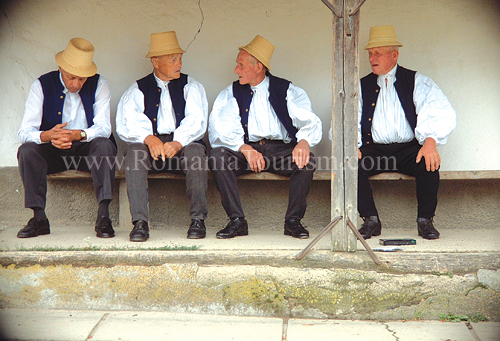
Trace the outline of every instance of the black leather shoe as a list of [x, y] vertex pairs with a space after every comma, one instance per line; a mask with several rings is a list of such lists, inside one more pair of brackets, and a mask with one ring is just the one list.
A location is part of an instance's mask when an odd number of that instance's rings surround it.
[[112, 227], [112, 223], [109, 217], [101, 217], [99, 221], [97, 222], [95, 227], [96, 235], [97, 237], [102, 238], [111, 238], [115, 236], [115, 233]]
[[205, 238], [206, 234], [206, 228], [203, 220], [196, 219], [192, 219], [190, 226], [187, 233], [187, 238], [190, 239], [200, 239]]
[[232, 218], [225, 228], [216, 233], [216, 237], [219, 239], [226, 239], [233, 238], [236, 236], [244, 236], [248, 235], [248, 226], [247, 221], [243, 218], [238, 217], [236, 218]]
[[20, 238], [27, 238], [36, 237], [42, 235], [50, 234], [50, 225], [48, 220], [43, 220], [35, 218], [31, 218], [26, 226], [19, 230], [17, 237]]
[[142, 220], [139, 220], [134, 223], [134, 227], [130, 234], [129, 235], [130, 241], [135, 242], [144, 242], [148, 240], [149, 236], [149, 230], [148, 223]]
[[309, 233], [303, 226], [300, 221], [300, 219], [291, 219], [286, 221], [285, 220], [284, 229], [284, 233], [285, 235], [295, 237], [293, 238], [305, 239], [309, 238]]
[[419, 218], [417, 219], [418, 227], [418, 235], [424, 238], [425, 239], [433, 240], [434, 239], [439, 239], [440, 234], [435, 228], [433, 224], [433, 219]]
[[381, 223], [378, 217], [376, 216], [370, 216], [368, 217], [363, 217], [361, 218], [365, 221], [364, 222], [361, 226], [361, 227], [358, 231], [365, 240], [369, 239], [373, 236], [379, 236], [381, 233]]

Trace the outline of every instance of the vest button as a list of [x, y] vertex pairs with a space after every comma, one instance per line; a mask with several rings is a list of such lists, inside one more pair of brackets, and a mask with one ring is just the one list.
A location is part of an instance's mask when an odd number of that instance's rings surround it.
[[253, 92], [251, 92], [251, 95], [253, 95]]
[[372, 121], [372, 118], [369, 118], [368, 121]]
[[375, 103], [372, 103], [372, 106], [375, 106]]
[[158, 92], [161, 92], [161, 89], [158, 88]]
[[250, 110], [246, 109], [246, 113], [247, 112]]
[[155, 136], [158, 136], [158, 133], [154, 133]]
[[245, 123], [245, 127], [248, 127], [247, 123], [246, 125]]
[[64, 95], [62, 95], [61, 94], [60, 99], [64, 99]]
[[159, 107], [159, 104], [156, 104], [156, 107]]
[[369, 133], [366, 135], [371, 136], [371, 134]]
[[368, 141], [365, 143], [370, 144], [370, 142]]
[[62, 115], [62, 113], [60, 112], [58, 112], [58, 115]]
[[157, 121], [157, 119], [155, 118], [152, 120]]
[[380, 91], [377, 89], [374, 91], [378, 93]]

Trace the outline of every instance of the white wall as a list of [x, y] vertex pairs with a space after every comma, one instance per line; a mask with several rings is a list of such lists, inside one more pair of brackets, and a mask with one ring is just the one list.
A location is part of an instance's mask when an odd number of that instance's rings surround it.
[[[57, 68], [53, 55], [65, 48], [71, 37], [83, 37], [92, 42], [96, 49], [95, 58], [99, 73], [109, 80], [112, 95], [111, 106], [113, 119], [120, 96], [131, 83], [151, 71], [150, 61], [144, 57], [148, 51], [150, 33], [176, 30], [181, 46], [188, 51], [183, 58], [183, 71], [198, 79], [206, 88], [210, 107], [220, 91], [236, 79], [233, 73], [238, 46], [247, 44], [258, 33], [277, 46], [270, 65], [275, 75], [289, 79], [307, 91], [313, 103], [313, 108], [323, 121], [324, 139], [313, 151], [318, 155], [329, 155], [330, 149], [327, 132], [330, 125], [332, 70], [332, 14], [320, 0], [254, 0], [250, 2], [231, 0], [85, 0], [11, 0], [1, 2], [0, 25], [0, 126], [0, 166], [16, 166], [17, 136], [30, 84], [40, 75]], [[500, 7], [495, 0], [422, 0], [418, 1], [368, 0], [361, 9], [360, 52], [360, 76], [370, 73], [366, 52], [362, 50], [368, 39], [369, 26], [395, 24], [399, 40], [405, 45], [401, 50], [400, 64], [432, 77], [448, 96], [458, 115], [458, 126], [446, 145], [440, 148], [443, 160], [442, 170], [471, 170], [500, 169], [500, 66]]]

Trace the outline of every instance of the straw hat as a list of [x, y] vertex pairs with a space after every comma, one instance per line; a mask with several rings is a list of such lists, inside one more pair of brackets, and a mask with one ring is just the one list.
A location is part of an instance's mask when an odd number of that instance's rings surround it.
[[261, 36], [257, 35], [248, 45], [239, 47], [240, 51], [244, 50], [249, 53], [270, 70], [270, 60], [275, 48], [270, 42]]
[[76, 76], [83, 77], [90, 77], [95, 75], [97, 71], [97, 67], [93, 61], [94, 49], [93, 45], [88, 41], [82, 38], [74, 38], [70, 40], [66, 49], [56, 54], [55, 59], [58, 65], [67, 72]]
[[145, 56], [147, 58], [159, 56], [171, 54], [184, 53], [185, 51], [181, 49], [177, 39], [175, 31], [168, 31], [170, 32], [156, 33], [151, 34], [151, 40], [149, 53]]
[[394, 26], [390, 25], [381, 26], [371, 27], [370, 32], [368, 45], [364, 48], [367, 50], [371, 48], [389, 46], [403, 46], [397, 39], [395, 30]]

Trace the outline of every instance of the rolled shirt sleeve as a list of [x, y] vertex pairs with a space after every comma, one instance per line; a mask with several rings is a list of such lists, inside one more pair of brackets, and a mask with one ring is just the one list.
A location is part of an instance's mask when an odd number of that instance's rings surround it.
[[443, 145], [447, 142], [447, 138], [456, 127], [456, 114], [449, 101], [440, 88], [429, 78], [417, 72], [415, 78], [414, 102], [417, 114], [417, 125], [415, 131], [415, 136], [422, 146], [429, 137], [436, 140], [437, 145]]
[[174, 136], [174, 141], [178, 142], [183, 146], [184, 146], [194, 141], [202, 139], [207, 128], [208, 120], [208, 103], [205, 90], [202, 84], [191, 77], [188, 77], [188, 82], [184, 88], [184, 96], [186, 101], [185, 112], [185, 116], [180, 125], [175, 129]]
[[308, 96], [304, 90], [290, 83], [289, 89], [287, 91], [287, 105], [290, 116], [292, 120], [292, 124], [298, 129], [296, 136], [297, 141], [304, 140], [308, 141], [310, 148], [316, 145], [321, 141], [322, 135], [322, 123], [318, 116], [313, 111], [311, 102]]
[[213, 105], [212, 111], [209, 118], [209, 126], [208, 130], [209, 140], [212, 148], [225, 147], [237, 152], [244, 143], [244, 131], [242, 126], [237, 102], [232, 93], [232, 85], [230, 85], [218, 95]]
[[[111, 134], [110, 111], [110, 99], [111, 97], [108, 82], [104, 77], [100, 76], [98, 84], [96, 91], [95, 101], [93, 107], [94, 113], [93, 124], [91, 127], [84, 129], [87, 135], [86, 142], [89, 142], [98, 137], [102, 137], [109, 138]], [[82, 129], [77, 127], [71, 129]]]
[[146, 137], [153, 134], [152, 124], [148, 117], [144, 113], [144, 94], [140, 91], [136, 82], [134, 82], [124, 93], [120, 99], [117, 107], [116, 124], [116, 131], [118, 135], [124, 142], [131, 143], [143, 143]]

